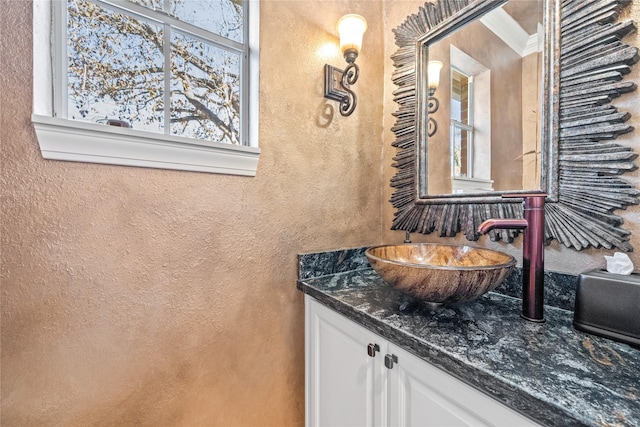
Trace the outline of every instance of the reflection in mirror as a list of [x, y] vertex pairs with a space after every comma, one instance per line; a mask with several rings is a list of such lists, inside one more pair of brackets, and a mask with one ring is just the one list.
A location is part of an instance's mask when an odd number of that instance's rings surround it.
[[427, 136], [432, 137], [437, 131], [437, 123], [434, 118], [434, 115], [439, 109], [440, 104], [438, 98], [436, 98], [435, 93], [438, 88], [440, 79], [440, 73], [443, 66], [442, 61], [432, 60], [428, 62], [427, 70], [428, 82], [427, 114], [429, 115], [427, 125]]
[[[543, 0], [525, 3], [537, 9], [516, 9], [524, 0], [432, 0], [426, 3], [394, 30], [397, 51], [391, 55], [394, 67], [392, 79], [397, 88], [393, 93], [396, 104], [393, 147], [397, 148], [393, 166], [398, 170], [390, 182], [394, 190], [390, 200], [395, 210], [391, 229], [450, 237], [462, 232], [469, 241], [479, 240], [478, 225], [488, 218], [523, 218], [522, 200], [501, 198], [507, 190], [522, 194], [538, 188], [547, 194], [545, 206], [545, 238], [575, 249], [596, 248], [631, 250], [629, 235], [616, 211], [639, 202], [640, 191], [620, 176], [635, 169], [636, 154], [631, 145], [613, 142], [618, 136], [632, 131], [629, 113], [617, 110], [612, 100], [636, 89], [636, 83], [625, 78], [640, 59], [638, 48], [624, 44], [623, 39], [637, 30], [632, 20], [619, 20], [630, 0]], [[507, 25], [491, 25], [494, 9], [497, 16], [516, 22], [522, 30], [507, 30], [506, 34], [520, 33], [527, 43], [515, 42], [501, 32]], [[428, 65], [430, 61], [443, 62], [438, 88], [429, 87]], [[518, 234], [518, 230], [492, 230], [490, 239], [511, 242]], [[514, 80], [504, 70], [509, 57], [527, 71]], [[484, 36], [461, 36], [466, 29], [481, 26]], [[525, 54], [523, 46], [530, 46], [532, 53]], [[539, 19], [540, 7], [544, 7], [543, 20]], [[541, 75], [536, 85], [529, 80]], [[520, 164], [515, 170], [507, 168], [513, 164]]]
[[[420, 166], [426, 166], [428, 196], [452, 194], [499, 192], [523, 190], [540, 190], [541, 154], [539, 124], [541, 120], [543, 84], [542, 56], [544, 43], [544, 3], [538, 0], [512, 0], [493, 9], [477, 20], [472, 21], [441, 38], [424, 42], [428, 60], [427, 75], [430, 96], [438, 99], [440, 106], [435, 112], [427, 111], [429, 127], [428, 140], [421, 157]], [[432, 93], [432, 82], [435, 72], [440, 80], [436, 95]], [[432, 63], [442, 64], [442, 70], [432, 69]], [[431, 131], [433, 122], [439, 124], [437, 132]]]

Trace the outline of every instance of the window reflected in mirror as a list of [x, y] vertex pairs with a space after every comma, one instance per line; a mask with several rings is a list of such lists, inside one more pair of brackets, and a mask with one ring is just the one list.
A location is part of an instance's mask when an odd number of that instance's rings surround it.
[[473, 116], [472, 107], [470, 101], [473, 89], [473, 78], [452, 67], [451, 72], [451, 125], [452, 163], [453, 177], [462, 177], [473, 176]]

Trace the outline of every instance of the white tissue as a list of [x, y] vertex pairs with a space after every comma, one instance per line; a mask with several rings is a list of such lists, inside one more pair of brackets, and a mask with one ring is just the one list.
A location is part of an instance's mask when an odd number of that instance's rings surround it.
[[629, 275], [633, 272], [634, 268], [633, 264], [628, 255], [619, 252], [615, 252], [613, 256], [605, 256], [607, 264], [607, 271], [616, 274]]

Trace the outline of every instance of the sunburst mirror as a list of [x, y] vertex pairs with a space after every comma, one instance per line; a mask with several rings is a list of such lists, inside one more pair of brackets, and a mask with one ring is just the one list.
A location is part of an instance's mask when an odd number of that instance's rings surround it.
[[[393, 166], [398, 169], [390, 184], [395, 190], [390, 201], [396, 210], [391, 229], [452, 237], [461, 231], [470, 241], [478, 240], [477, 226], [486, 219], [523, 217], [521, 200], [501, 198], [506, 193], [543, 192], [547, 194], [545, 235], [547, 243], [554, 239], [568, 247], [580, 250], [590, 247], [632, 251], [628, 231], [615, 211], [637, 203], [640, 192], [620, 176], [635, 169], [635, 150], [612, 141], [631, 130], [629, 113], [619, 111], [611, 102], [621, 94], [636, 90], [636, 83], [624, 79], [639, 58], [637, 48], [626, 45], [622, 39], [637, 29], [632, 21], [619, 22], [620, 11], [630, 3], [626, 0], [440, 0], [426, 4], [394, 30], [397, 51], [393, 55], [396, 111], [394, 128], [396, 153]], [[491, 239], [511, 242], [519, 232], [515, 230], [492, 230]], [[480, 33], [466, 33], [478, 26]], [[520, 70], [516, 78], [512, 70]]]

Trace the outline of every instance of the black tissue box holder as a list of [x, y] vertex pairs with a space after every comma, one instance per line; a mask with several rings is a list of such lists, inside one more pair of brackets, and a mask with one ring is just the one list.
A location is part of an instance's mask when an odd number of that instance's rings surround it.
[[640, 346], [640, 274], [623, 275], [611, 273], [604, 270], [592, 270], [580, 274], [576, 294], [573, 326], [578, 330], [601, 336], [632, 345], [636, 347]]

